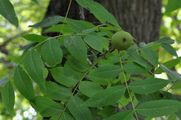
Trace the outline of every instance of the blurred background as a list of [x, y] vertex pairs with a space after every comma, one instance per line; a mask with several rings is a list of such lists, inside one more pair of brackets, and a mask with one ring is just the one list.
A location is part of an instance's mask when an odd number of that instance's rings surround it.
[[[13, 70], [14, 66], [18, 61], [19, 58], [23, 51], [22, 52], [22, 47], [29, 43], [28, 42], [19, 36], [20, 36], [27, 32], [40, 34], [40, 30], [36, 29], [37, 30], [31, 30], [28, 26], [33, 24], [43, 19], [49, 0], [39, 0], [39, 4], [38, 5], [35, 3], [29, 0], [11, 0], [11, 1], [14, 6], [17, 16], [19, 20], [19, 27], [17, 28], [11, 24], [1, 16], [0, 17], [0, 44], [1, 46], [4, 42], [5, 41], [9, 41], [4, 49], [5, 50], [1, 50], [0, 55], [0, 81], [1, 83], [7, 79], [12, 79], [13, 75]], [[16, 92], [15, 95], [16, 96], [15, 101], [15, 115], [13, 118], [10, 116], [8, 114], [1, 103], [0, 101], [0, 120], [36, 120], [41, 119], [40, 117], [35, 111], [29, 104], [28, 101], [21, 96], [19, 92]], [[0, 100], [1, 102], [1, 97]]]
[[[0, 72], [0, 84], [1, 84], [8, 79], [12, 80], [13, 74], [13, 69], [16, 64], [19, 60], [23, 51], [22, 52], [22, 48], [29, 42], [20, 37], [20, 36], [29, 32], [32, 33], [41, 34], [41, 30], [39, 29], [32, 29], [28, 27], [28, 26], [38, 22], [38, 21], [42, 20], [45, 14], [47, 7], [49, 3], [49, 0], [39, 0], [39, 4], [38, 5], [33, 2], [29, 0], [10, 0], [13, 4], [20, 23], [19, 27], [17, 28], [12, 25], [6, 20], [1, 16], [0, 17]], [[175, 44], [173, 46], [177, 51], [178, 56], [181, 56], [181, 9], [178, 9], [168, 14], [164, 14], [166, 6], [168, 1], [166, 0], [162, 0], [162, 12], [163, 16], [162, 17], [162, 21], [160, 31], [160, 37], [164, 36], [168, 36], [175, 40]], [[13, 118], [9, 116], [0, 101], [0, 120], [36, 120], [41, 119], [40, 117], [24, 98], [18, 93], [20, 92], [16, 92], [15, 95], [16, 96], [15, 103], [15, 115]], [[161, 62], [165, 62], [173, 58], [172, 57], [172, 56], [161, 49], [160, 48], [159, 54], [160, 52], [160, 60]], [[180, 89], [175, 89], [174, 93], [181, 95], [181, 84], [176, 87]], [[180, 72], [181, 74], [181, 63], [176, 66], [176, 71]], [[161, 74], [160, 77], [168, 77], [164, 74]], [[5, 46], [7, 47], [3, 47], [3, 45]], [[0, 100], [1, 102], [1, 97]]]

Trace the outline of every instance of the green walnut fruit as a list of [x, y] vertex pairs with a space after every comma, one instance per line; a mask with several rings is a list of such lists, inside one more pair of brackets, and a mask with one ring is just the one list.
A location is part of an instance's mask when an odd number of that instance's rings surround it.
[[114, 49], [123, 50], [125, 50], [129, 48], [130, 46], [134, 44], [134, 40], [133, 36], [129, 33], [124, 31], [119, 31], [117, 32], [112, 36], [111, 43]]

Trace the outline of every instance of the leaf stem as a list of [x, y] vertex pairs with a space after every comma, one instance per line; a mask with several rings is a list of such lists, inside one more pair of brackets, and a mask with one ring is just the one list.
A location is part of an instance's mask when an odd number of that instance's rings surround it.
[[[86, 76], [89, 72], [94, 66], [93, 64], [83, 75], [79, 81], [75, 86], [73, 91], [72, 92], [71, 96], [68, 98], [67, 102], [71, 99], [72, 95], [73, 97], [75, 93], [78, 88], [80, 83]], [[59, 118], [58, 116], [58, 120], [60, 120], [60, 119], [64, 113], [67, 108], [68, 103], [66, 103], [64, 108], [62, 112], [61, 111]]]
[[73, 91], [71, 95], [68, 99], [67, 104], [65, 104], [65, 106], [62, 112], [61, 111], [59, 118], [58, 116], [58, 120], [60, 120], [62, 116], [67, 108], [68, 104], [68, 101], [71, 99], [72, 95], [73, 97], [76, 91], [79, 86], [80, 83], [88, 73], [90, 71], [86, 71], [88, 72], [85, 72], [81, 79], [79, 80], [78, 84], [75, 85], [77, 86], [75, 86]]
[[138, 116], [136, 112], [135, 106], [133, 102], [133, 101], [130, 90], [128, 86], [128, 83], [127, 82], [125, 73], [122, 62], [122, 61], [121, 57], [120, 60], [121, 70], [123, 70], [123, 76], [126, 87], [126, 88], [128, 92], [129, 97], [131, 101], [131, 103], [135, 116], [136, 120], [140, 120], [138, 118]]

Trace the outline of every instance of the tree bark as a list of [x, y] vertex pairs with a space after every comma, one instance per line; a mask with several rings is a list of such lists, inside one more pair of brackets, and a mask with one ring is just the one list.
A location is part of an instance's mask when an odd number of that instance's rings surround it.
[[[161, 6], [162, 8], [161, 0], [96, 0], [99, 2], [114, 15], [119, 22], [122, 28], [127, 31], [131, 33], [139, 42], [145, 42], [147, 43], [158, 39], [159, 37], [159, 33], [161, 22]], [[67, 0], [51, 0], [48, 7], [45, 17], [57, 15], [65, 16], [68, 6], [69, 1]], [[92, 14], [91, 14], [86, 10], [77, 5], [77, 3], [73, 0], [71, 7], [70, 12], [68, 17], [75, 19], [84, 19], [93, 22], [97, 25], [97, 21]]]
[[114, 14], [120, 23], [123, 28], [129, 32], [133, 34], [133, 36], [135, 36], [138, 41], [143, 41], [147, 43], [157, 39], [159, 38], [159, 34], [161, 21], [161, 9], [162, 3], [161, 5], [161, 0], [116, 0], [118, 1], [112, 0], [106, 0], [108, 1], [104, 2], [105, 6]]

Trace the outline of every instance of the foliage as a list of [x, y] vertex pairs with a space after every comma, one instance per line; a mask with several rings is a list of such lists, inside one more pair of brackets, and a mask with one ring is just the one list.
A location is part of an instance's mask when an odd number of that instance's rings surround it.
[[168, 0], [168, 3], [166, 7], [166, 13], [169, 13], [179, 8], [181, 8], [181, 2], [178, 0]]
[[[17, 28], [13, 25], [12, 25], [0, 15], [0, 46], [5, 43], [9, 41], [4, 47], [7, 52], [8, 50], [8, 54], [4, 54], [1, 50], [2, 47], [0, 47], [0, 93], [3, 88], [2, 84], [8, 80], [12, 81], [13, 77], [14, 68], [17, 62], [18, 64], [19, 60], [19, 59], [24, 49], [24, 45], [25, 46], [30, 42], [23, 40], [25, 39], [20, 36], [26, 33], [33, 32], [37, 33], [36, 34], [40, 33], [40, 29], [30, 29], [29, 25], [34, 23], [43, 18], [44, 13], [46, 9], [47, 3], [48, 5], [48, 0], [38, 0], [39, 2], [43, 2], [43, 4], [39, 4], [39, 5], [36, 4], [30, 0], [10, 0], [10, 1], [13, 5], [17, 16], [19, 21], [19, 25]], [[15, 89], [15, 100], [14, 111], [13, 116], [9, 114], [5, 107], [2, 103], [2, 97], [0, 97], [0, 120], [22, 119], [38, 119], [41, 117], [35, 111], [29, 104], [27, 100]], [[14, 88], [14, 83], [12, 82], [11, 82], [13, 86]]]
[[[1, 0], [0, 3], [0, 14], [3, 16], [13, 24], [17, 27], [18, 27], [18, 20], [15, 13], [13, 6], [9, 0]], [[8, 8], [8, 12], [7, 10]]]
[[[181, 102], [170, 91], [175, 84], [181, 80], [181, 75], [171, 70], [174, 66], [172, 64], [176, 65], [180, 59], [171, 45], [175, 42], [171, 38], [165, 37], [157, 41], [146, 44], [145, 43], [135, 44], [125, 50], [120, 51], [112, 48], [110, 44], [110, 40], [114, 33], [122, 30], [117, 23], [113, 16], [99, 4], [90, 0], [76, 0], [80, 5], [90, 10], [102, 24], [96, 25], [86, 21], [69, 19], [61, 16], [56, 16], [48, 18], [32, 26], [34, 29], [39, 28], [50, 27], [44, 32], [59, 32], [59, 36], [51, 37], [43, 36], [35, 34], [29, 34], [22, 36], [34, 45], [30, 48], [25, 50], [19, 63], [14, 72], [14, 77], [13, 81], [5, 82], [2, 91], [3, 102], [9, 112], [12, 112], [14, 101], [14, 95], [12, 83], [13, 82], [16, 88], [29, 102], [35, 110], [45, 117], [55, 120], [93, 120], [97, 119], [106, 120], [118, 120], [123, 119], [138, 120], [138, 117], [149, 119], [157, 117], [175, 115], [179, 118], [179, 111], [181, 111]], [[166, 63], [160, 63], [158, 51], [160, 47], [161, 47], [175, 58]], [[158, 72], [160, 73], [164, 72], [169, 76], [168, 79], [163, 79], [155, 77]], [[103, 19], [107, 16], [108, 19]], [[99, 13], [96, 12], [98, 9]], [[88, 6], [90, 4], [93, 6]]]

